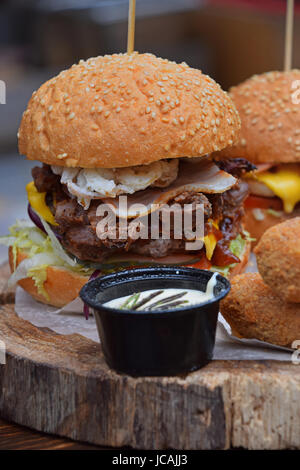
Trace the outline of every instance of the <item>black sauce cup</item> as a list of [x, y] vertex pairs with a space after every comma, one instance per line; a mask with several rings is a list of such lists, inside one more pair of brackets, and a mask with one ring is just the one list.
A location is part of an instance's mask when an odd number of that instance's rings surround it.
[[119, 372], [135, 376], [166, 376], [182, 374], [201, 368], [212, 359], [220, 300], [226, 296], [230, 289], [230, 282], [219, 274], [217, 277], [217, 282], [214, 288], [214, 298], [201, 304], [167, 310], [153, 311], [146, 311], [122, 310], [115, 308], [105, 307], [103, 304], [113, 299], [118, 298], [142, 291], [153, 289], [178, 288], [205, 291], [207, 283], [213, 274], [209, 271], [180, 267], [151, 267], [123, 271], [101, 277], [87, 283], [81, 290], [80, 295], [83, 301], [93, 309], [105, 358], [109, 366]]

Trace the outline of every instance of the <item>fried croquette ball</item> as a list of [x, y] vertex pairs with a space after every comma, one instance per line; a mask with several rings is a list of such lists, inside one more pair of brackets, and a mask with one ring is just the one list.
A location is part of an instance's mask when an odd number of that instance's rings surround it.
[[256, 339], [283, 346], [291, 346], [294, 340], [300, 339], [300, 304], [286, 303], [281, 297], [276, 295], [269, 287], [265, 285], [259, 273], [244, 273], [235, 277], [232, 281], [232, 285], [230, 293], [221, 303], [221, 313], [230, 325], [234, 334], [240, 337], [252, 339]]
[[288, 302], [300, 303], [300, 216], [286, 221], [272, 227], [266, 231], [260, 240], [254, 251], [257, 257], [257, 261], [258, 269], [265, 283], [278, 295]]

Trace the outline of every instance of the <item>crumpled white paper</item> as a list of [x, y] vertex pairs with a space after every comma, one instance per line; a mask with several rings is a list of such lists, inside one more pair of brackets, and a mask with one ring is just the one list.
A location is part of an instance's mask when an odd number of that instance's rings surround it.
[[[16, 291], [15, 311], [22, 318], [29, 321], [36, 326], [43, 327], [47, 327], [60, 334], [69, 334], [78, 333], [96, 342], [99, 342], [98, 332], [96, 327], [95, 318], [91, 315], [87, 321], [83, 314], [83, 303], [79, 297], [61, 309], [45, 305], [36, 301], [26, 292], [22, 288], [18, 287]], [[217, 360], [262, 360], [291, 361], [293, 350], [254, 339], [241, 339], [232, 335], [230, 326], [223, 317], [219, 314], [216, 336], [216, 340], [213, 359]], [[252, 255], [246, 271], [251, 272], [257, 271], [255, 257]]]

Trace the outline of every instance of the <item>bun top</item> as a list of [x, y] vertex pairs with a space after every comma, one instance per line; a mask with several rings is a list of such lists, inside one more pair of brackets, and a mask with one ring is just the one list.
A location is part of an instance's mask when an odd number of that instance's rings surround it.
[[294, 83], [300, 80], [300, 70], [293, 70], [288, 72], [270, 72], [260, 75], [255, 75], [237, 86], [232, 88], [229, 93], [237, 108], [241, 119], [242, 125], [239, 143], [221, 153], [227, 157], [244, 157], [255, 163], [277, 163], [300, 162], [300, 101], [298, 105], [295, 100], [300, 100], [300, 82]]
[[158, 58], [151, 54], [135, 54], [117, 54], [97, 57], [82, 61], [42, 85], [33, 95], [23, 116], [19, 131], [19, 151], [31, 160], [39, 160], [49, 164], [72, 167], [99, 168], [111, 168], [124, 167], [146, 164], [162, 159], [184, 157], [198, 157], [223, 148], [235, 142], [240, 125], [239, 116], [230, 98], [214, 80], [195, 69], [188, 67], [185, 63], [179, 64]]

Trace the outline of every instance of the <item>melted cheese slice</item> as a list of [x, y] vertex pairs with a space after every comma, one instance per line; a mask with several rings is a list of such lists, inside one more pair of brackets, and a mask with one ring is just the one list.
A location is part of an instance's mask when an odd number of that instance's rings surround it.
[[298, 171], [283, 168], [274, 173], [270, 172], [263, 172], [256, 175], [256, 179], [264, 184], [277, 196], [283, 201], [284, 209], [287, 214], [293, 212], [295, 206], [300, 200], [300, 170]]
[[36, 213], [47, 222], [53, 225], [58, 225], [55, 220], [53, 215], [45, 201], [46, 193], [39, 193], [33, 181], [26, 185], [26, 189], [28, 197], [28, 201]]
[[198, 193], [202, 192], [207, 194], [222, 193], [234, 186], [237, 180], [231, 175], [220, 169], [210, 161], [195, 163], [181, 162], [178, 177], [171, 185], [166, 188], [150, 188], [127, 196], [127, 202], [124, 206], [120, 198], [109, 198], [103, 199], [103, 202], [110, 205], [118, 217], [125, 218], [133, 218], [139, 216], [141, 217], [156, 210], [162, 205], [167, 203], [175, 197], [185, 191], [197, 192]]
[[[217, 244], [217, 239], [214, 233], [212, 232], [209, 233], [209, 234], [205, 236], [203, 240], [206, 252], [206, 256], [208, 260], [211, 260], [216, 246]], [[219, 229], [219, 225], [218, 225], [217, 221], [210, 219], [211, 224], [217, 229]]]
[[206, 252], [206, 256], [208, 260], [211, 260], [217, 243], [217, 240], [214, 234], [212, 232], [204, 237], [204, 243]]

